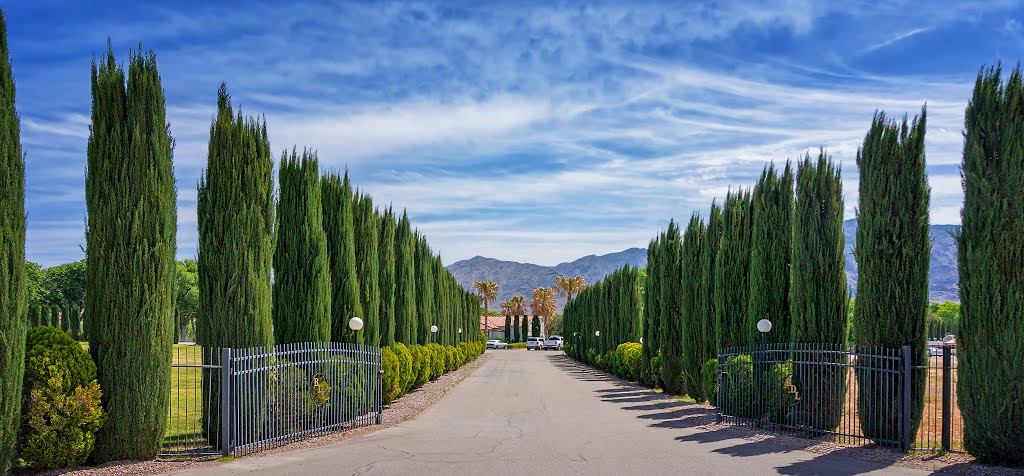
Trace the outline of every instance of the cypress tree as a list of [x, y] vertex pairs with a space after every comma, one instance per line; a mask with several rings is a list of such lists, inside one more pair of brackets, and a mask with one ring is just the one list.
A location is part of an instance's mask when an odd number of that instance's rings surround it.
[[[274, 200], [273, 165], [265, 121], [251, 117], [247, 118], [233, 108], [226, 84], [222, 83], [217, 92], [217, 112], [211, 123], [206, 168], [197, 188], [197, 209], [199, 240], [197, 263], [199, 299], [195, 331], [197, 343], [207, 348], [241, 348], [269, 346], [273, 344], [271, 275], [274, 243]], [[202, 387], [208, 392], [202, 403], [203, 414], [208, 421], [219, 421], [220, 375], [215, 372], [203, 372]], [[220, 438], [218, 425], [209, 425], [206, 436], [212, 441]]]
[[750, 345], [752, 338], [748, 314], [749, 276], [751, 249], [751, 203], [749, 191], [741, 190], [728, 193], [722, 212], [722, 240], [715, 260], [714, 297], [716, 312], [716, 326], [717, 346], [719, 350]]
[[69, 305], [68, 310], [70, 318], [71, 332], [73, 338], [78, 341], [84, 341], [84, 340], [80, 318], [79, 308], [74, 305]]
[[369, 345], [377, 346], [380, 342], [380, 325], [379, 310], [381, 305], [378, 273], [379, 255], [378, 245], [379, 227], [378, 219], [370, 196], [362, 195], [355, 201], [356, 219], [356, 255], [357, 273], [359, 277], [360, 291], [365, 326], [360, 335], [361, 341]]
[[14, 460], [16, 444], [21, 423], [22, 395], [27, 328], [25, 252], [26, 220], [24, 206], [25, 179], [24, 174], [25, 161], [20, 142], [20, 120], [15, 107], [15, 88], [7, 39], [6, 18], [0, 9], [0, 377], [0, 468], [0, 475], [7, 474]]
[[512, 324], [512, 320], [510, 315], [505, 315], [505, 328], [504, 335], [506, 342], [511, 342], [512, 336], [511, 332]]
[[660, 309], [658, 273], [659, 251], [660, 238], [656, 238], [650, 242], [647, 251], [647, 270], [648, 276], [645, 286], [644, 294], [643, 329], [643, 342], [641, 356], [641, 381], [650, 386], [656, 386], [659, 376], [652, 373], [652, 361], [659, 353], [659, 341], [658, 316]]
[[330, 173], [323, 177], [320, 182], [322, 196], [323, 226], [326, 234], [331, 281], [331, 341], [336, 342], [351, 342], [351, 332], [348, 321], [355, 316], [363, 317], [364, 311], [359, 294], [360, 281], [357, 272], [356, 249], [356, 234], [354, 222], [354, 197], [347, 170], [342, 178], [336, 173]]
[[765, 339], [770, 343], [789, 342], [790, 318], [789, 290], [793, 203], [793, 178], [791, 166], [788, 160], [781, 174], [777, 173], [772, 163], [766, 166], [753, 190], [751, 211], [752, 215], [752, 234], [750, 248], [749, 292], [748, 319], [747, 327], [751, 335], [752, 343], [759, 342], [761, 338], [755, 324], [762, 319], [769, 319], [774, 326]]
[[318, 160], [314, 152], [304, 150], [300, 158], [294, 148], [290, 155], [286, 151], [282, 156], [279, 174], [280, 197], [277, 208], [277, 242], [274, 255], [273, 314], [275, 343], [331, 342], [331, 280], [326, 236], [323, 226], [321, 190], [319, 183]]
[[[522, 341], [526, 341], [529, 336], [529, 315], [523, 315], [522, 318], [521, 323]], [[477, 327], [481, 326], [477, 322]]]
[[660, 340], [659, 347], [662, 355], [660, 371], [660, 376], [664, 389], [668, 392], [676, 394], [682, 393], [682, 368], [681, 364], [683, 339], [682, 312], [682, 240], [679, 227], [671, 220], [660, 248], [659, 268], [658, 279], [661, 310], [658, 336]]
[[[897, 349], [905, 345], [913, 346], [912, 365], [926, 365], [928, 356], [925, 327], [928, 304], [928, 278], [931, 243], [929, 231], [929, 191], [925, 167], [925, 132], [926, 110], [922, 108], [922, 115], [909, 125], [905, 116], [901, 124], [887, 119], [884, 113], [877, 113], [857, 155], [857, 164], [860, 171], [857, 238], [854, 252], [858, 265], [858, 298], [853, 305], [857, 348], [869, 350], [873, 347]], [[879, 398], [883, 388], [894, 388], [899, 382], [891, 376], [881, 377], [861, 371], [858, 388], [861, 426], [867, 436], [881, 437], [898, 433], [898, 417], [899, 400], [895, 394], [886, 399]], [[927, 372], [913, 372], [912, 432], [916, 434], [923, 408]], [[884, 421], [876, 415], [892, 415]]]
[[717, 254], [720, 247], [722, 232], [722, 224], [721, 209], [717, 202], [713, 202], [710, 209], [705, 240], [701, 252], [702, 277], [700, 292], [703, 305], [701, 311], [701, 318], [704, 331], [704, 337], [702, 361], [706, 362], [717, 357], [719, 349], [717, 343], [717, 311], [714, 295], [714, 278], [716, 267]]
[[683, 235], [682, 264], [681, 268], [682, 274], [682, 313], [681, 318], [682, 350], [681, 361], [682, 391], [697, 400], [702, 400], [703, 390], [704, 338], [703, 311], [704, 305], [702, 292], [704, 267], [701, 260], [706, 238], [706, 227], [698, 214], [694, 213]]
[[1021, 359], [1024, 354], [1024, 255], [1021, 251], [1024, 227], [1024, 86], [1019, 65], [1003, 83], [1000, 66], [980, 71], [965, 113], [965, 138], [962, 165], [964, 197], [962, 230], [958, 237], [961, 328], [958, 343], [959, 374], [957, 383], [959, 404], [964, 420], [964, 445], [966, 450], [984, 462], [1024, 465], [1024, 365]]
[[48, 321], [48, 325], [63, 330], [63, 326], [60, 319], [59, 310], [56, 305], [48, 306], [48, 310], [49, 316]]
[[[837, 347], [846, 343], [848, 298], [846, 285], [843, 221], [844, 210], [840, 170], [822, 150], [814, 162], [808, 154], [797, 166], [791, 261], [791, 342]], [[839, 424], [845, 392], [846, 367], [794, 364], [795, 379], [801, 394], [802, 411], [796, 412], [808, 419], [800, 423], [819, 429], [832, 430]], [[839, 358], [838, 354], [823, 354], [815, 357], [824, 362]]]
[[522, 340], [520, 336], [521, 336], [520, 327], [520, 316], [516, 315], [514, 318], [512, 325], [514, 329], [513, 337], [515, 342], [519, 342]]
[[541, 334], [541, 324], [539, 316], [535, 315], [532, 320], [531, 329], [533, 335], [539, 337]]
[[199, 244], [197, 260], [199, 299], [196, 339], [201, 346], [212, 348], [226, 347], [239, 348], [268, 346], [273, 344], [271, 304], [271, 277], [274, 242], [274, 208], [273, 163], [264, 120], [243, 117], [241, 111], [234, 112], [226, 85], [222, 83], [218, 91], [217, 113], [211, 124], [206, 171], [198, 184], [197, 205]]
[[380, 300], [380, 304], [378, 313], [380, 325], [379, 332], [381, 346], [390, 346], [395, 342], [396, 332], [395, 299], [395, 252], [396, 248], [395, 241], [396, 224], [394, 216], [390, 208], [380, 217], [379, 243], [378, 250], [378, 269]]
[[395, 334], [395, 341], [407, 344], [413, 344], [418, 343], [416, 305], [416, 278], [414, 261], [415, 257], [416, 239], [411, 229], [407, 213], [404, 212], [397, 226], [395, 237], [395, 312], [396, 329]]
[[418, 327], [418, 342], [427, 343], [433, 342], [434, 337], [431, 333], [430, 326], [437, 325], [436, 316], [434, 312], [433, 279], [433, 271], [431, 263], [433, 257], [430, 251], [425, 238], [417, 233], [416, 236], [415, 257], [416, 287], [416, 308]]
[[150, 459], [159, 452], [165, 429], [169, 398], [171, 349], [175, 341], [176, 233], [176, 193], [172, 161], [173, 141], [165, 116], [165, 101], [154, 52], [132, 51], [127, 74], [116, 62], [109, 43], [105, 60], [91, 63], [92, 121], [87, 149], [86, 203], [88, 213], [86, 239], [87, 247], [86, 306], [90, 322], [90, 352], [97, 367], [97, 379], [103, 391], [101, 401], [108, 418], [97, 436], [91, 459], [96, 462], [130, 459]]

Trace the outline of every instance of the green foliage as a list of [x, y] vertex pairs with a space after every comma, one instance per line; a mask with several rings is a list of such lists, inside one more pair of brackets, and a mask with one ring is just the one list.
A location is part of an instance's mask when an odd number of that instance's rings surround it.
[[615, 373], [624, 378], [631, 380], [636, 380], [639, 375], [641, 367], [641, 361], [642, 345], [634, 342], [623, 343], [618, 345], [615, 351], [615, 358], [616, 366]]
[[74, 467], [86, 461], [93, 449], [96, 433], [103, 425], [105, 417], [100, 405], [101, 393], [96, 378], [96, 367], [89, 355], [80, 345], [61, 330], [51, 327], [37, 327], [28, 333], [25, 356], [23, 444], [21, 456], [32, 468], [40, 469]]
[[404, 394], [413, 388], [417, 377], [413, 365], [412, 355], [407, 346], [397, 341], [392, 347], [399, 360], [399, 365], [400, 385], [402, 389], [401, 394]]
[[453, 371], [457, 369], [459, 365], [458, 361], [457, 352], [453, 346], [447, 345], [444, 346], [445, 358], [445, 371], [448, 372]]
[[526, 342], [515, 342], [507, 345], [506, 349], [526, 349]]
[[431, 368], [432, 368], [431, 360], [432, 354], [424, 346], [418, 345], [411, 345], [409, 348], [414, 360], [414, 370], [417, 376], [413, 387], [419, 387], [427, 383], [430, 379]]
[[717, 344], [717, 310], [715, 302], [715, 289], [714, 282], [715, 278], [717, 254], [720, 247], [723, 228], [721, 208], [717, 203], [713, 201], [709, 212], [705, 241], [701, 251], [702, 283], [700, 290], [703, 304], [702, 313], [703, 328], [705, 337], [703, 347], [702, 361], [717, 358], [719, 348]]
[[390, 347], [382, 347], [381, 350], [384, 373], [382, 377], [383, 387], [383, 396], [384, 404], [389, 405], [400, 396], [403, 392], [401, 381], [400, 369], [401, 365], [398, 356], [392, 351]]
[[958, 398], [964, 421], [964, 445], [966, 450], [984, 462], [1024, 466], [1024, 426], [1021, 419], [1024, 414], [1024, 309], [1024, 245], [1024, 121], [1024, 82], [1018, 66], [1003, 83], [1001, 66], [980, 71], [966, 110], [962, 170], [964, 194], [962, 230], [957, 237], [958, 244], [961, 327], [958, 339]]
[[766, 166], [754, 188], [751, 202], [752, 224], [750, 255], [749, 288], [750, 288], [747, 325], [754, 342], [760, 339], [755, 326], [758, 321], [766, 318], [772, 321], [772, 331], [765, 337], [768, 343], [784, 343], [790, 340], [790, 263], [793, 208], [794, 204], [793, 177], [791, 165], [788, 160], [781, 174], [777, 173], [772, 163]]
[[[25, 292], [27, 303], [30, 306], [42, 303], [45, 300], [43, 295], [45, 275], [46, 274], [42, 267], [37, 263], [25, 261], [25, 269], [24, 273], [25, 285]], [[12, 164], [13, 168], [8, 169], [14, 176], [20, 169], [18, 164]], [[5, 144], [10, 143], [15, 144], [20, 148], [20, 143], [4, 141]], [[4, 186], [11, 186], [16, 187], [16, 184], [7, 184], [5, 181]], [[4, 176], [4, 180], [10, 180], [11, 176]], [[18, 191], [17, 187], [12, 189], [16, 195]], [[5, 156], [4, 160], [11, 160]], [[4, 63], [4, 67], [10, 66]], [[4, 30], [7, 27], [3, 26]], [[6, 41], [5, 39], [0, 41]], [[4, 59], [2, 61], [8, 61]]]
[[365, 344], [377, 346], [380, 342], [380, 324], [379, 311], [381, 307], [378, 270], [379, 266], [379, 252], [378, 248], [379, 232], [379, 219], [373, 208], [373, 203], [370, 197], [365, 195], [358, 195], [354, 203], [356, 240], [355, 244], [356, 262], [359, 279], [359, 294], [365, 326], [359, 337]]
[[380, 303], [378, 315], [380, 319], [379, 332], [380, 345], [385, 346], [395, 343], [396, 331], [395, 302], [396, 298], [395, 291], [395, 279], [396, 273], [395, 254], [396, 250], [395, 235], [397, 225], [393, 214], [389, 208], [380, 218], [380, 222], [378, 254], [378, 268]]
[[539, 316], [533, 316], [531, 324], [531, 331], [533, 336], [541, 336], [541, 324]]
[[714, 299], [716, 311], [716, 327], [717, 349], [724, 349], [749, 345], [752, 339], [752, 325], [749, 321], [749, 275], [751, 251], [751, 200], [749, 191], [742, 190], [728, 194], [722, 213], [722, 239], [715, 262], [714, 289]]
[[[846, 284], [843, 215], [844, 211], [840, 170], [822, 150], [815, 162], [807, 155], [798, 165], [796, 184], [796, 200], [794, 213], [791, 264], [791, 341], [798, 343], [827, 344], [844, 345], [846, 340], [848, 300]], [[823, 430], [832, 430], [839, 424], [845, 395], [846, 369], [836, 366], [825, 366], [816, 363], [793, 366], [801, 396], [800, 423]], [[824, 361], [844, 358], [839, 354], [823, 354]]]
[[90, 322], [90, 351], [97, 366], [97, 378], [103, 390], [102, 405], [110, 418], [97, 436], [92, 461], [100, 462], [127, 459], [150, 459], [158, 453], [165, 431], [169, 399], [171, 348], [175, 340], [176, 235], [177, 229], [176, 192], [172, 161], [174, 143], [166, 119], [164, 94], [154, 52], [133, 51], [130, 55], [127, 75], [115, 59], [109, 43], [105, 59], [93, 61], [91, 70], [92, 114], [87, 149], [87, 173], [85, 183], [87, 213], [86, 250], [87, 256], [85, 302]]
[[705, 246], [706, 228], [699, 216], [695, 212], [692, 216], [683, 236], [681, 263], [681, 301], [682, 313], [680, 317], [681, 346], [680, 365], [680, 391], [699, 401], [703, 399], [703, 385], [701, 379], [703, 361], [705, 334], [703, 315], [703, 286], [704, 282], [702, 260], [702, 252]]
[[[660, 297], [659, 284], [656, 277], [658, 272], [660, 238], [656, 238], [650, 242], [647, 251], [647, 272], [649, 277], [644, 284], [643, 305], [643, 335], [642, 339], [644, 343], [642, 359], [645, 362], [651, 362], [658, 352], [660, 343], [659, 332]], [[658, 373], [649, 373], [654, 367], [646, 365], [641, 369], [640, 383], [654, 387], [658, 378]]]
[[[922, 108], [922, 114], [911, 123], [891, 121], [881, 112], [875, 114], [871, 126], [857, 155], [857, 163], [860, 172], [856, 246], [854, 252], [859, 269], [854, 318], [857, 348], [883, 348], [896, 349], [909, 344], [912, 348], [912, 366], [927, 365], [926, 316], [928, 301], [928, 279], [931, 244], [929, 229], [929, 187], [927, 183], [925, 157], [925, 136], [926, 110]], [[897, 394], [884, 399], [882, 389], [898, 385], [898, 375], [877, 375], [861, 372], [858, 377], [858, 396], [861, 424], [866, 436], [878, 438], [897, 433], [899, 421], [895, 419], [883, 420], [870, 415], [886, 414], [883, 409], [899, 407]], [[921, 422], [927, 372], [913, 372], [911, 432], [915, 434]]]
[[74, 262], [62, 264], [44, 270], [42, 282], [38, 284], [40, 302], [46, 302], [53, 305], [75, 304], [82, 305], [85, 299], [85, 283], [87, 271], [87, 264], [85, 259]]
[[[176, 328], [179, 332], [179, 340], [185, 337], [185, 329], [192, 323], [196, 322], [200, 300], [198, 277], [198, 263], [194, 260], [185, 260], [176, 262], [176, 297], [175, 304]], [[268, 326], [267, 335], [271, 335]], [[269, 296], [269, 280], [267, 290]], [[269, 319], [269, 312], [266, 317]]]
[[430, 379], [435, 380], [441, 376], [442, 376], [446, 368], [446, 354], [443, 347], [437, 344], [432, 343], [426, 346], [431, 355], [430, 361], [431, 365]]
[[274, 253], [273, 320], [274, 337], [277, 344], [331, 341], [331, 281], [326, 234], [323, 227], [321, 188], [319, 184], [318, 161], [314, 152], [305, 149], [300, 157], [294, 148], [290, 155], [286, 152], [282, 157], [279, 169], [280, 195], [277, 211], [277, 243]]
[[703, 369], [704, 395], [710, 405], [717, 406], [718, 370], [718, 361], [716, 357], [705, 362]]
[[512, 320], [511, 316], [505, 316], [504, 337], [505, 342], [512, 342]]
[[662, 356], [659, 376], [665, 391], [674, 394], [684, 393], [682, 378], [683, 326], [683, 299], [682, 278], [683, 254], [681, 233], [674, 221], [670, 221], [667, 231], [662, 236], [662, 242], [659, 248], [659, 260], [658, 273], [654, 279], [658, 285], [659, 299], [661, 308], [658, 327], [659, 349]]
[[335, 342], [352, 342], [349, 321], [352, 317], [364, 317], [364, 324], [368, 324], [359, 294], [360, 281], [357, 277], [356, 244], [356, 234], [354, 222], [354, 198], [347, 171], [343, 179], [335, 173], [330, 173], [323, 177], [320, 182], [323, 213], [323, 225], [326, 235], [331, 281], [331, 340]]
[[416, 307], [416, 276], [414, 263], [416, 243], [407, 214], [404, 212], [397, 226], [395, 237], [395, 267], [396, 271], [394, 287], [395, 291], [395, 341], [412, 344], [418, 343]]
[[418, 342], [433, 342], [437, 336], [433, 336], [429, 328], [433, 325], [438, 324], [434, 308], [434, 282], [432, 262], [433, 257], [425, 239], [422, 235], [416, 234], [415, 239], [414, 257], [415, 265], [415, 287], [417, 324], [416, 338]]

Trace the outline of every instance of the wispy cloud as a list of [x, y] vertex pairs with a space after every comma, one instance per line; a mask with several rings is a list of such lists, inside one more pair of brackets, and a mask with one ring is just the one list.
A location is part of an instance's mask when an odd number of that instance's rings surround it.
[[[179, 190], [179, 257], [196, 255], [195, 185], [205, 164], [208, 130], [220, 81], [227, 81], [235, 102], [248, 114], [266, 115], [273, 149], [308, 146], [317, 150], [324, 168], [350, 167], [356, 185], [374, 196], [376, 203], [405, 208], [447, 262], [479, 254], [549, 264], [645, 244], [670, 219], [685, 219], [733, 186], [751, 186], [767, 161], [783, 162], [825, 146], [842, 165], [848, 217], [857, 201], [855, 154], [876, 109], [895, 116], [917, 114], [928, 103], [927, 151], [933, 191], [932, 222], [956, 223], [962, 196], [958, 186], [963, 112], [978, 66], [1001, 59], [998, 52], [1019, 50], [1006, 12], [1019, 10], [1019, 1], [959, 2], [925, 10], [908, 1], [827, 3], [792, 0], [755, 2], [727, 1], [674, 5], [640, 1], [627, 7], [608, 4], [471, 4], [252, 1], [241, 7], [216, 3], [184, 7], [123, 3], [102, 11], [71, 6], [57, 16], [23, 4], [6, 7], [28, 165], [29, 257], [49, 265], [76, 258], [83, 240], [85, 148], [89, 114], [88, 61], [110, 34], [119, 57], [139, 42], [156, 49], [167, 96], [168, 120], [176, 140], [175, 167]], [[956, 39], [940, 54], [925, 53], [913, 39]], [[43, 42], [37, 32], [45, 30], [55, 32]]]

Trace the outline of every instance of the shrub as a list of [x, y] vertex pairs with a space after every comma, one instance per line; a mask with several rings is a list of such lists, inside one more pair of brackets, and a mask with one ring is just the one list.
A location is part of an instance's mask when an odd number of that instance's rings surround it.
[[446, 371], [452, 371], [456, 370], [459, 366], [457, 359], [455, 348], [449, 345], [444, 347], [445, 354], [446, 358], [445, 362], [446, 366]]
[[431, 366], [430, 379], [435, 380], [444, 374], [445, 368], [445, 358], [446, 358], [444, 350], [439, 344], [428, 344], [428, 349], [431, 353]]
[[100, 406], [101, 391], [96, 380], [96, 367], [88, 353], [64, 332], [52, 327], [37, 327], [28, 333], [25, 358], [22, 458], [33, 468], [60, 468], [76, 466], [84, 462], [92, 452], [95, 441], [95, 432], [100, 429], [106, 418]]
[[660, 351], [651, 359], [650, 366], [651, 370], [654, 381], [656, 387], [660, 382], [660, 376], [662, 355]]
[[416, 379], [413, 387], [419, 387], [425, 384], [429, 381], [431, 364], [431, 354], [424, 346], [418, 345], [414, 345], [409, 348], [414, 355]]
[[711, 405], [717, 405], [716, 396], [717, 398], [717, 373], [718, 363], [717, 358], [708, 360], [704, 365], [703, 370], [705, 396]]
[[412, 355], [404, 344], [396, 342], [393, 347], [399, 361], [399, 375], [401, 376], [400, 385], [402, 389], [402, 394], [406, 393], [413, 388], [417, 376], [413, 368]]
[[642, 345], [638, 343], [623, 343], [618, 346], [616, 350], [618, 362], [620, 366], [620, 371], [619, 375], [631, 380], [637, 380], [640, 376], [640, 365], [642, 349]]
[[400, 370], [400, 362], [395, 352], [388, 347], [381, 348], [383, 369], [384, 368], [383, 382], [384, 404], [390, 404], [402, 394]]
[[515, 342], [517, 343], [512, 343], [507, 345], [507, 349], [526, 349], [526, 342]]

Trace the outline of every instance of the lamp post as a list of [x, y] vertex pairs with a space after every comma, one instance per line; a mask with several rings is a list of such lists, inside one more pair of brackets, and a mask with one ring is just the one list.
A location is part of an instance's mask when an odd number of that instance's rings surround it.
[[364, 323], [361, 318], [357, 317], [352, 317], [349, 321], [349, 326], [353, 333], [353, 344], [358, 343], [358, 331], [362, 329]]
[[460, 328], [459, 327], [457, 331], [459, 336], [459, 340], [461, 343], [461, 339], [462, 329]]
[[433, 340], [435, 344], [436, 343], [437, 337], [438, 328], [436, 325], [432, 325], [430, 329], [431, 332], [433, 336]]
[[757, 353], [758, 357], [758, 371], [756, 375], [758, 379], [758, 390], [759, 394], [758, 403], [759, 407], [758, 416], [758, 428], [762, 427], [762, 422], [766, 407], [764, 385], [765, 362], [766, 342], [766, 335], [772, 328], [772, 324], [770, 320], [766, 319], [762, 319], [757, 322], [756, 328], [761, 334], [761, 343], [760, 352]]

